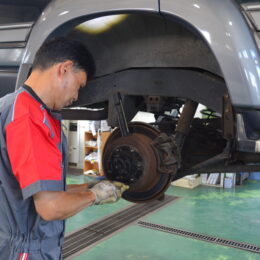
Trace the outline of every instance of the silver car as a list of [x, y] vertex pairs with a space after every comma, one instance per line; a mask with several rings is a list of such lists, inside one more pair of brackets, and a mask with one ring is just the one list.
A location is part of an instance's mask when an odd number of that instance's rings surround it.
[[[109, 125], [116, 128], [108, 139], [103, 154], [103, 167], [107, 178], [125, 182], [131, 186], [124, 196], [128, 201], [141, 202], [162, 197], [171, 181], [193, 173], [227, 172], [260, 171], [260, 59], [259, 55], [260, 1], [226, 0], [110, 0], [0, 0], [0, 96], [13, 91], [21, 85], [28, 76], [37, 49], [48, 39], [59, 36], [65, 36], [83, 42], [91, 53], [95, 64], [95, 75], [80, 93], [78, 101], [72, 107], [83, 107], [83, 109], [73, 109], [67, 108], [62, 111], [64, 119], [88, 119], [93, 120], [108, 119]], [[130, 122], [139, 110], [154, 113], [155, 123]], [[205, 105], [203, 118], [193, 118], [199, 104]]]

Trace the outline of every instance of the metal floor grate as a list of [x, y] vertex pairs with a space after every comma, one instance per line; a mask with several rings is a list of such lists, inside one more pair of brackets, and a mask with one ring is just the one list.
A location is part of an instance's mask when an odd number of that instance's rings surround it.
[[166, 226], [156, 224], [148, 222], [140, 221], [137, 224], [143, 227], [159, 231], [161, 231], [176, 235], [187, 237], [212, 243], [217, 244], [224, 246], [231, 247], [238, 249], [260, 254], [260, 247], [255, 245], [250, 244], [231, 240], [206, 235], [193, 232], [186, 231], [184, 230]]
[[117, 231], [136, 221], [140, 218], [164, 206], [177, 199], [179, 197], [170, 196], [166, 195], [164, 200], [158, 201], [158, 200], [150, 202], [143, 204], [135, 204], [129, 207], [119, 211], [113, 214], [102, 219], [97, 222], [87, 226], [65, 237], [65, 241], [63, 247], [63, 259], [71, 259], [75, 256], [87, 250], [91, 246], [97, 243], [106, 238]]

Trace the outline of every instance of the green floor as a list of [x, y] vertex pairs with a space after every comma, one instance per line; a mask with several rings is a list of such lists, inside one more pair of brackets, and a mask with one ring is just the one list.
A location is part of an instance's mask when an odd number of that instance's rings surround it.
[[[249, 181], [231, 190], [223, 190], [223, 189], [201, 186], [191, 190], [177, 187], [169, 187], [167, 194], [178, 196], [182, 198], [155, 213], [143, 218], [143, 220], [155, 223], [179, 228], [191, 231], [233, 240], [251, 243], [260, 246], [260, 181]], [[147, 229], [136, 225], [132, 225], [99, 244], [74, 259], [81, 260], [111, 260], [164, 260], [168, 259], [181, 260], [191, 259], [194, 260], [229, 260], [246, 259], [251, 260], [260, 259], [260, 255], [248, 252], [191, 239]], [[122, 200], [115, 204], [91, 207], [83, 211], [77, 215], [67, 220], [66, 229], [66, 233], [73, 231], [131, 204]], [[70, 176], [67, 183], [81, 183], [85, 181], [87, 177], [81, 176]]]

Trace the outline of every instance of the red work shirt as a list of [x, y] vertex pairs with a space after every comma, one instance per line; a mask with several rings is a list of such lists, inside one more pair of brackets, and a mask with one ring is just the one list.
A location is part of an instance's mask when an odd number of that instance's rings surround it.
[[[61, 125], [60, 120], [55, 119], [48, 111], [44, 105], [40, 103], [27, 92], [25, 91], [17, 96], [13, 110], [12, 120], [6, 127], [6, 140], [7, 148], [13, 172], [21, 187], [24, 200], [36, 192], [41, 190], [40, 185], [40, 181], [62, 181], [62, 153], [60, 145], [61, 141]], [[35, 189], [31, 188], [35, 185]]]

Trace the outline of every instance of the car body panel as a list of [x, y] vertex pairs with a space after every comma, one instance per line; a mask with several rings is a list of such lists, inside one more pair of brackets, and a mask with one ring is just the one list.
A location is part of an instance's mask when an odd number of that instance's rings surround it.
[[2, 96], [15, 90], [15, 84], [17, 77], [18, 73], [18, 69], [21, 63], [24, 52], [25, 45], [27, 40], [33, 24], [32, 22], [22, 22], [20, 23], [15, 23], [0, 25], [0, 75], [1, 83], [0, 92], [0, 96]]
[[28, 39], [27, 38], [32, 26], [32, 23], [18, 23], [20, 24], [1, 25], [0, 26], [0, 35], [1, 33], [0, 43], [9, 42], [24, 42]]
[[195, 2], [188, 0], [177, 0], [173, 1], [167, 0], [160, 0], [160, 12], [169, 16], [173, 16], [184, 21], [192, 28], [199, 32], [206, 41], [214, 54], [219, 64], [223, 74], [234, 106], [243, 107], [249, 107], [260, 108], [260, 70], [259, 65], [260, 61], [259, 52], [252, 34], [239, 8], [235, 2], [228, 0], [217, 1], [213, 0], [199, 0]]
[[12, 48], [14, 49], [6, 48], [2, 48], [4, 49], [0, 49], [0, 67], [3, 66], [19, 66], [21, 62], [23, 55], [24, 49], [22, 48]]
[[260, 31], [260, 12], [256, 11], [249, 11], [250, 15], [251, 15], [257, 30], [258, 31]]
[[248, 17], [249, 15], [250, 20], [254, 26], [254, 29], [255, 27], [256, 31], [260, 31], [260, 3], [252, 3], [248, 4], [245, 4], [241, 6], [246, 10]]
[[14, 24], [0, 25], [0, 36], [1, 34], [0, 41], [0, 68], [1, 66], [8, 67], [17, 66], [19, 67], [21, 63], [25, 46], [30, 32], [33, 24], [32, 22], [28, 23], [20, 23]]
[[260, 33], [254, 33], [255, 40], [258, 47], [260, 50]]
[[13, 24], [29, 22], [32, 22], [38, 19], [39, 15], [40, 15], [42, 10], [43, 10], [50, 0], [1, 0], [0, 3], [0, 25]]
[[14, 91], [14, 89], [15, 83], [17, 78], [18, 68], [15, 67], [11, 69], [9, 68], [1, 69], [0, 67], [0, 78], [1, 82], [0, 87], [0, 97], [4, 96], [5, 95]]

